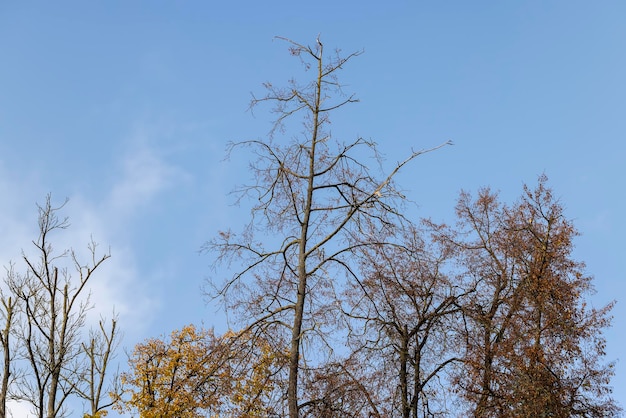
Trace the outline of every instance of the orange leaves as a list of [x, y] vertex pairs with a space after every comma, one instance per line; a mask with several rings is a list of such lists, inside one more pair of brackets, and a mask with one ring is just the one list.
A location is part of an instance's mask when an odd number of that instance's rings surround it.
[[603, 345], [602, 328], [608, 324], [607, 314], [611, 305], [599, 311], [586, 311], [583, 297], [591, 291], [591, 279], [584, 271], [584, 264], [571, 258], [573, 238], [578, 234], [572, 223], [563, 216], [562, 205], [555, 201], [542, 176], [536, 189], [525, 188], [521, 199], [513, 205], [502, 204], [490, 190], [482, 190], [474, 201], [467, 193], [462, 195], [456, 208], [462, 230], [449, 235], [456, 241], [456, 237], [467, 237], [455, 243], [460, 250], [461, 260], [475, 289], [464, 308], [467, 325], [464, 329], [466, 345], [464, 364], [456, 379], [474, 415], [482, 417], [498, 416], [531, 417], [547, 413], [554, 417], [585, 416], [610, 416], [618, 409], [609, 397], [597, 396], [589, 390], [588, 379], [593, 379], [594, 386], [610, 392], [605, 384], [612, 374], [610, 368], [600, 362], [601, 350], [585, 351], [586, 345]]

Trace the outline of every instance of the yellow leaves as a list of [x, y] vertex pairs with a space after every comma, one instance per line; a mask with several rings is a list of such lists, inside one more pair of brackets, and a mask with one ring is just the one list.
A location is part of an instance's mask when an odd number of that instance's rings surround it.
[[230, 399], [238, 413], [237, 416], [242, 417], [260, 417], [267, 416], [267, 402], [258, 402], [276, 388], [277, 384], [275, 380], [276, 370], [281, 368], [287, 361], [288, 357], [286, 352], [276, 351], [267, 341], [258, 339], [255, 343], [255, 349], [256, 353], [255, 360], [247, 368], [242, 370], [235, 380], [232, 389], [232, 394]]
[[131, 397], [125, 401], [126, 408], [137, 410], [141, 418], [173, 417], [182, 418], [193, 418], [216, 415], [223, 416], [251, 417], [267, 415], [263, 401], [274, 388], [272, 380], [278, 368], [284, 364], [284, 354], [277, 355], [267, 341], [230, 331], [221, 337], [216, 337], [211, 330], [197, 329], [193, 324], [172, 332], [168, 339], [151, 339], [137, 345], [129, 361], [131, 371], [122, 375], [122, 382], [127, 388], [127, 394]]
[[129, 361], [132, 370], [122, 375], [122, 383], [132, 388], [130, 400], [126, 402], [128, 406], [137, 409], [143, 418], [174, 416], [182, 418], [199, 416], [197, 410], [210, 408], [217, 401], [213, 395], [218, 389], [214, 376], [219, 351], [215, 349], [216, 340], [211, 331], [196, 329], [192, 324], [179, 330], [172, 331], [169, 340], [151, 339], [137, 345]]
[[95, 413], [96, 414], [91, 414], [85, 413], [83, 417], [84, 418], [102, 418], [108, 415], [108, 411], [104, 410], [102, 410]]

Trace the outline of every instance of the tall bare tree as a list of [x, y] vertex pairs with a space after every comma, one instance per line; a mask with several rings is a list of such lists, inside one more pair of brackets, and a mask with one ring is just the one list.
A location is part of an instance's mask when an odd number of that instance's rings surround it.
[[72, 249], [56, 253], [51, 243], [51, 236], [56, 231], [66, 229], [69, 225], [68, 219], [59, 217], [58, 212], [64, 205], [54, 207], [48, 194], [44, 204], [39, 207], [39, 238], [33, 242], [36, 256], [22, 255], [26, 265], [25, 274], [15, 274], [10, 284], [11, 291], [20, 299], [23, 311], [20, 323], [20, 354], [28, 364], [27, 375], [16, 385], [15, 398], [31, 403], [39, 418], [58, 418], [66, 415], [65, 403], [69, 396], [75, 394], [77, 386], [84, 377], [81, 339], [87, 311], [90, 307], [87, 285], [93, 274], [109, 256], [108, 254], [97, 255], [97, 245], [92, 241], [88, 246], [91, 259], [86, 263], [81, 261]]
[[[242, 267], [225, 282], [213, 281], [211, 295], [223, 297], [227, 308], [238, 312], [248, 321], [248, 327], [262, 333], [284, 336], [289, 340], [289, 372], [287, 396], [288, 414], [291, 418], [299, 417], [304, 394], [298, 389], [302, 372], [324, 356], [322, 348], [332, 352], [331, 344], [325, 344], [338, 315], [335, 294], [336, 287], [345, 277], [354, 275], [350, 254], [366, 242], [363, 238], [365, 224], [372, 224], [379, 230], [392, 230], [403, 221], [398, 206], [404, 197], [395, 189], [393, 178], [402, 167], [425, 151], [414, 151], [386, 175], [376, 176], [367, 165], [379, 158], [375, 143], [362, 138], [345, 143], [335, 140], [329, 126], [331, 113], [357, 100], [351, 95], [345, 95], [337, 78], [338, 71], [360, 52], [342, 56], [338, 52], [327, 58], [322, 42], [318, 38], [312, 47], [288, 40], [291, 54], [300, 58], [311, 79], [302, 84], [292, 80], [285, 89], [266, 83], [267, 95], [252, 100], [252, 107], [269, 102], [277, 118], [268, 139], [247, 141], [232, 145], [231, 152], [242, 146], [250, 147], [259, 158], [251, 165], [256, 182], [239, 190], [241, 198], [249, 197], [253, 204], [251, 219], [241, 235], [226, 230], [205, 245], [204, 249], [217, 252], [217, 262], [233, 262]], [[292, 119], [301, 117], [302, 127], [285, 141], [278, 141], [277, 136], [294, 127]], [[312, 357], [306, 347], [316, 351]]]

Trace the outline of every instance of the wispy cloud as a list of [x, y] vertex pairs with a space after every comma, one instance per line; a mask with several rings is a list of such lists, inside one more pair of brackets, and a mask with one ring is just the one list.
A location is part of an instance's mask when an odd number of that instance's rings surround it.
[[103, 267], [100, 277], [92, 285], [92, 300], [97, 308], [93, 314], [110, 316], [110, 310], [114, 308], [128, 332], [136, 331], [142, 334], [161, 305], [153, 286], [155, 271], [140, 271], [138, 266], [136, 248], [132, 245], [134, 225], [138, 216], [148, 208], [163, 198], [163, 194], [179, 184], [187, 180], [187, 174], [183, 170], [168, 162], [151, 138], [154, 132], [144, 126], [133, 133], [120, 159], [113, 164], [117, 171], [109, 188], [103, 195], [103, 199], [98, 202], [87, 202], [78, 198], [72, 198], [73, 225], [80, 224], [81, 235], [92, 234], [100, 242], [111, 247], [112, 256]]
[[[70, 217], [71, 227], [53, 236], [54, 246], [59, 251], [68, 248], [74, 249], [80, 260], [89, 260], [87, 245], [92, 238], [99, 244], [98, 253], [111, 252], [112, 256], [94, 275], [91, 284], [91, 301], [96, 307], [90, 313], [90, 322], [97, 321], [101, 315], [111, 317], [113, 310], [119, 315], [126, 333], [144, 332], [160, 303], [152, 287], [150, 272], [140, 271], [136, 250], [132, 244], [134, 222], [141, 212], [161, 198], [164, 193], [187, 179], [185, 172], [167, 161], [152, 140], [150, 128], [134, 129], [127, 141], [119, 159], [111, 164], [114, 171], [108, 184], [95, 200], [89, 190], [79, 190], [69, 197], [69, 202], [59, 215]], [[11, 260], [16, 262], [16, 268], [20, 268], [22, 248], [27, 254], [34, 254], [31, 242], [37, 238], [37, 213], [35, 202], [43, 203], [46, 193], [52, 192], [53, 203], [62, 204], [66, 196], [55, 196], [54, 191], [45, 190], [32, 179], [14, 179], [0, 163], [0, 192], [3, 198], [0, 204], [0, 264], [6, 266]]]
[[167, 164], [155, 155], [154, 151], [146, 146], [123, 158], [122, 167], [122, 174], [119, 180], [114, 186], [106, 203], [111, 211], [119, 218], [125, 218], [136, 213], [142, 206], [150, 203], [159, 193], [175, 184], [177, 180], [181, 180], [182, 172]]
[[157, 147], [154, 143], [153, 137], [157, 135], [150, 126], [143, 124], [136, 127], [133, 133], [127, 142], [127, 148], [114, 168], [118, 173], [106, 201], [107, 210], [119, 219], [125, 219], [135, 214], [143, 207], [151, 203], [161, 193], [181, 182], [185, 181], [188, 176], [183, 170], [167, 162], [159, 152]]

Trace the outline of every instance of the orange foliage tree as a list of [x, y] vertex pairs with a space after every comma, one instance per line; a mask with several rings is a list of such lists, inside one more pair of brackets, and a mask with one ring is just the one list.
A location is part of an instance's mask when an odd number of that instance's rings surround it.
[[588, 308], [584, 298], [593, 290], [590, 277], [584, 273], [584, 264], [572, 259], [573, 239], [578, 233], [571, 222], [564, 217], [562, 207], [546, 185], [546, 178], [542, 176], [536, 189], [525, 188], [521, 199], [511, 206], [500, 203], [496, 194], [487, 189], [481, 190], [476, 200], [466, 193], [462, 194], [456, 207], [460, 230], [446, 237], [459, 248], [460, 260], [465, 269], [463, 286], [474, 291], [464, 305], [465, 320], [459, 329], [465, 340], [464, 364], [458, 371], [455, 382], [460, 393], [468, 402], [470, 415], [477, 417], [602, 417], [615, 416], [619, 409], [611, 398], [609, 382], [613, 372], [612, 365], [603, 363], [605, 343], [602, 332], [610, 323], [609, 313], [612, 304], [599, 309]]

